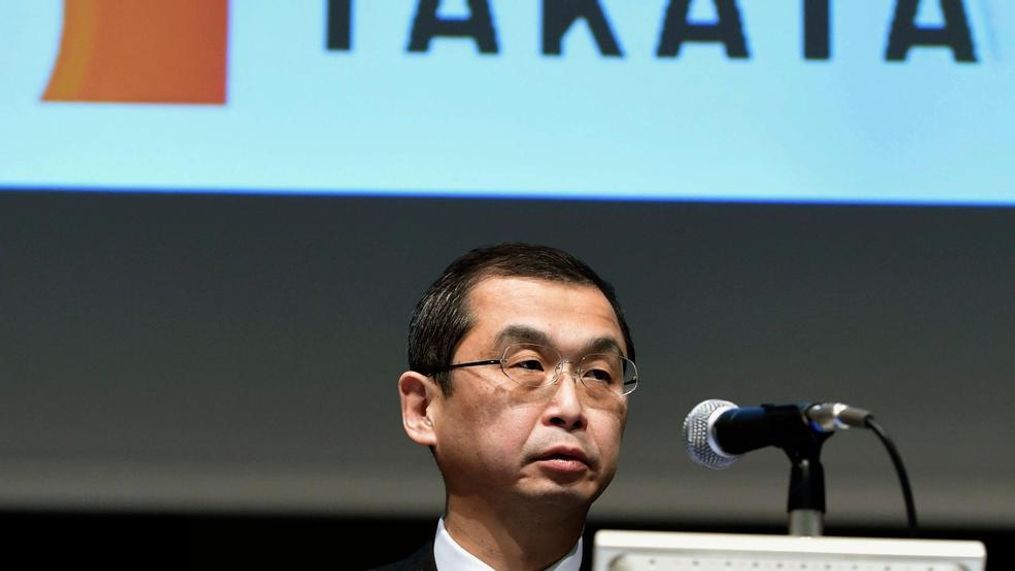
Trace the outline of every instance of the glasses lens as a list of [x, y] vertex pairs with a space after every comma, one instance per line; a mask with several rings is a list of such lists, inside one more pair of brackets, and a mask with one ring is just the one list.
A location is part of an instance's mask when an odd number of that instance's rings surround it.
[[[563, 361], [561, 354], [555, 348], [533, 344], [513, 344], [506, 348], [501, 361], [504, 373], [513, 381], [521, 386], [533, 388], [552, 384], [556, 378], [558, 368]], [[580, 371], [582, 382], [591, 394], [603, 395], [612, 394], [627, 395], [637, 387], [637, 369], [632, 361], [615, 353], [587, 354], [577, 365], [575, 370]]]
[[584, 357], [577, 367], [581, 372], [581, 379], [590, 391], [605, 393], [610, 392], [625, 395], [633, 391], [637, 384], [637, 375], [636, 368], [633, 362], [617, 354], [609, 353], [591, 354]]
[[550, 347], [528, 344], [515, 344], [507, 347], [502, 358], [502, 367], [506, 375], [518, 384], [529, 387], [538, 387], [550, 383], [554, 376], [556, 367], [562, 358], [558, 352]]

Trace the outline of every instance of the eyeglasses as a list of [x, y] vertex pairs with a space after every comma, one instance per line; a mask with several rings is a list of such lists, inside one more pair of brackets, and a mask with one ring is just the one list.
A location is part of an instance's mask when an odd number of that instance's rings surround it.
[[535, 388], [555, 384], [567, 363], [573, 364], [572, 376], [586, 387], [588, 393], [597, 396], [609, 395], [622, 396], [632, 393], [638, 385], [637, 367], [634, 362], [615, 352], [596, 353], [586, 355], [576, 362], [564, 359], [560, 352], [552, 347], [534, 344], [513, 344], [507, 346], [499, 359], [491, 359], [452, 364], [429, 373], [434, 374], [459, 368], [499, 364], [507, 377], [522, 387]]

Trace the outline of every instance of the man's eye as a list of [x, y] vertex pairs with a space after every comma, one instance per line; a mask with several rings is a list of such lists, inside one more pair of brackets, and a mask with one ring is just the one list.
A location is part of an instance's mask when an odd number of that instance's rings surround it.
[[541, 371], [543, 370], [543, 366], [541, 362], [537, 360], [533, 359], [526, 360], [520, 361], [514, 364], [513, 367], [519, 368], [527, 370]]
[[610, 384], [613, 380], [614, 376], [607, 370], [603, 369], [592, 369], [584, 372], [583, 377], [587, 379], [593, 380], [607, 384]]

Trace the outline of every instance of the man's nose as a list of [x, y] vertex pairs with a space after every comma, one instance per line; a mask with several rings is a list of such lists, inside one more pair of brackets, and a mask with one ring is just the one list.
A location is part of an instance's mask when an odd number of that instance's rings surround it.
[[573, 367], [566, 361], [562, 361], [555, 372], [552, 398], [548, 404], [546, 412], [547, 422], [571, 430], [583, 427], [586, 423], [584, 405], [580, 393], [583, 389], [579, 388], [580, 381]]

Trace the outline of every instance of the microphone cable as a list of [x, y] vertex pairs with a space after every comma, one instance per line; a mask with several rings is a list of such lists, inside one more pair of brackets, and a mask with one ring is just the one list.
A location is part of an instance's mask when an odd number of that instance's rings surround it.
[[918, 537], [918, 526], [915, 505], [909, 479], [901, 457], [894, 443], [880, 424], [874, 420], [873, 415], [868, 414], [864, 419], [864, 425], [873, 431], [885, 447], [891, 459], [899, 479], [904, 498], [910, 537]]

